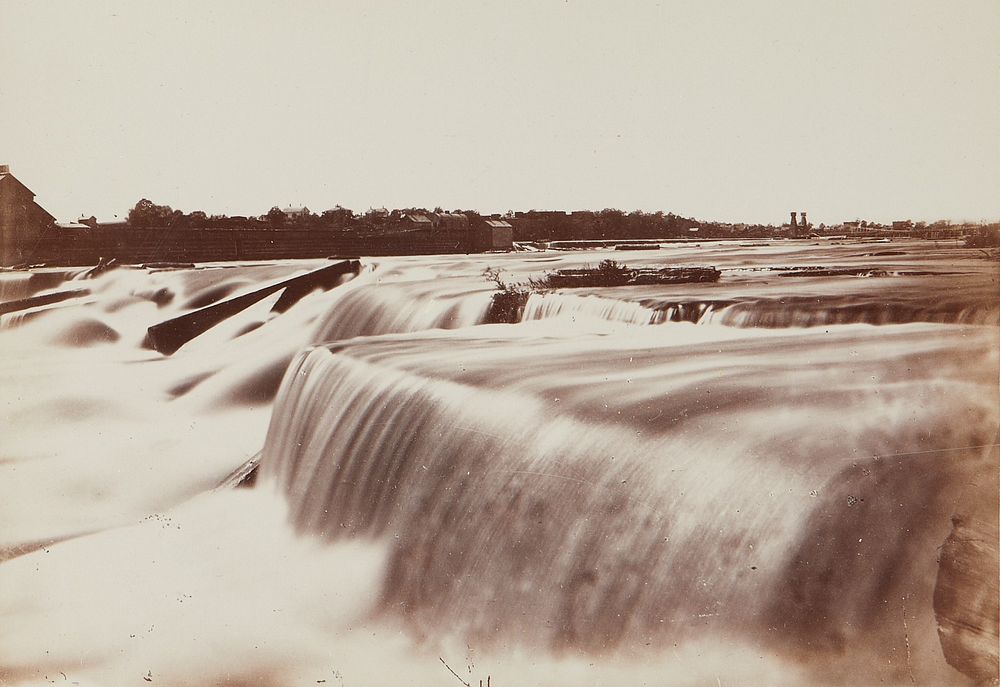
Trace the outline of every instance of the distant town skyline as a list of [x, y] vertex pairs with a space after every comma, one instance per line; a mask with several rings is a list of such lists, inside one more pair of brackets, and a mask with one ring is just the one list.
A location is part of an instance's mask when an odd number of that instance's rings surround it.
[[124, 217], [139, 199], [210, 214], [260, 215], [273, 206], [306, 206], [316, 212], [339, 205], [361, 212], [371, 207], [442, 207], [494, 212], [513, 210], [660, 210], [708, 221], [783, 224], [791, 211], [807, 211], [813, 224], [850, 220], [997, 221], [1000, 213], [1000, 2], [848, 2], [818, 6], [775, 0], [732, 5], [714, 2], [554, 3], [235, 3], [4, 3], [0, 35], [0, 160], [37, 194], [37, 201], [59, 219]]

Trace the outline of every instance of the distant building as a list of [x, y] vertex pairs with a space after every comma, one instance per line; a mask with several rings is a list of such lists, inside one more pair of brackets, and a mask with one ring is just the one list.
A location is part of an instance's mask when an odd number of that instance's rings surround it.
[[434, 224], [430, 217], [426, 215], [418, 213], [406, 213], [401, 216], [400, 221], [405, 227], [412, 229], [417, 229], [422, 228], [427, 229], [431, 228]]
[[513, 226], [506, 221], [497, 219], [486, 219], [472, 230], [472, 250], [477, 251], [508, 251], [513, 249]]
[[547, 211], [532, 210], [528, 211], [519, 211], [514, 213], [514, 217], [520, 219], [543, 219], [564, 218], [570, 215], [565, 211]]
[[284, 214], [287, 220], [296, 220], [310, 215], [310, 210], [306, 207], [293, 207], [289, 206], [281, 210]]
[[467, 231], [471, 228], [469, 218], [465, 213], [448, 213], [441, 212], [430, 215], [435, 228], [436, 229], [462, 230]]
[[34, 201], [35, 194], [11, 173], [8, 165], [0, 165], [0, 264], [10, 266], [29, 260], [33, 248], [46, 230], [54, 226], [55, 218]]
[[810, 227], [808, 221], [806, 211], [799, 212], [791, 211], [789, 224], [787, 225], [789, 232], [789, 236], [793, 238], [799, 237], [799, 238], [808, 236]]

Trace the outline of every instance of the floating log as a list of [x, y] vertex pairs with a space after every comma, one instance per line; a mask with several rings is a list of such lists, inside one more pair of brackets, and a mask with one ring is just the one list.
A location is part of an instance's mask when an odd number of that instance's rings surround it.
[[552, 288], [591, 287], [613, 287], [622, 286], [712, 282], [720, 280], [721, 272], [714, 267], [668, 267], [664, 268], [599, 268], [559, 269], [547, 275], [544, 281], [544, 286]]
[[100, 257], [96, 265], [85, 272], [82, 276], [83, 279], [93, 279], [111, 270], [115, 269], [120, 266], [118, 262], [114, 257], [107, 261], [104, 257]]
[[853, 267], [798, 266], [797, 266], [781, 268], [777, 275], [783, 277], [821, 277], [844, 276], [867, 277], [884, 277], [891, 276], [891, 273], [884, 269], [869, 266]]
[[148, 262], [141, 265], [142, 269], [153, 270], [193, 269], [196, 267], [195, 263], [189, 262], [180, 262], [163, 261], [159, 262]]
[[29, 309], [35, 307], [48, 305], [71, 299], [89, 295], [90, 291], [87, 289], [74, 289], [72, 290], [63, 291], [0, 303], [0, 315]]
[[661, 246], [657, 243], [639, 243], [637, 244], [617, 244], [614, 249], [618, 251], [633, 250], [660, 250]]
[[149, 327], [147, 331], [146, 345], [165, 355], [171, 355], [187, 342], [264, 298], [283, 289], [287, 289], [274, 309], [281, 313], [307, 294], [318, 289], [327, 290], [334, 287], [343, 275], [360, 272], [360, 262], [356, 260], [346, 260], [315, 271], [266, 286], [246, 294], [221, 301]]

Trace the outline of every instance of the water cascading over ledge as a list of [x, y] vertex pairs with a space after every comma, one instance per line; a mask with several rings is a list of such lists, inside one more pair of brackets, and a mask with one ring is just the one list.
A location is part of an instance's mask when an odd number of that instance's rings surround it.
[[954, 324], [1000, 325], [1000, 309], [992, 305], [961, 306], [945, 301], [921, 304], [856, 302], [849, 299], [832, 300], [810, 299], [719, 301], [641, 299], [633, 300], [604, 295], [557, 292], [508, 294], [477, 289], [445, 294], [416, 293], [394, 286], [373, 286], [364, 284], [344, 291], [333, 300], [311, 338], [318, 343], [362, 336], [421, 331], [429, 329], [455, 329], [489, 323], [515, 323], [554, 319], [573, 321], [602, 321], [638, 325], [657, 325], [682, 322], [748, 328], [814, 327], [845, 324], [866, 324], [879, 325], [927, 322]]
[[847, 324], [889, 325], [915, 322], [970, 325], [1000, 325], [1000, 309], [993, 303], [970, 304], [959, 301], [940, 298], [923, 302], [879, 302], [866, 297], [854, 299], [788, 298], [778, 300], [764, 300], [702, 305], [709, 314], [701, 318], [701, 322], [737, 327], [763, 327], [772, 328], [795, 327], [814, 327]]
[[810, 298], [743, 298], [724, 300], [670, 299], [631, 296], [639, 300], [616, 299], [610, 296], [584, 295], [562, 292], [527, 294], [520, 321], [556, 318], [603, 320], [639, 325], [687, 322], [745, 328], [773, 328], [814, 327], [847, 324], [889, 325], [916, 322], [1000, 326], [1000, 307], [991, 302], [970, 304], [954, 299], [939, 298], [920, 301], [883, 302], [870, 297]]
[[325, 538], [375, 538], [392, 546], [381, 607], [423, 637], [455, 632], [475, 642], [512, 642], [574, 651], [661, 650], [679, 637], [743, 634], [777, 650], [795, 645], [810, 657], [865, 654], [882, 674], [949, 675], [938, 644], [932, 610], [937, 548], [948, 535], [954, 510], [990, 498], [974, 477], [997, 466], [981, 449], [997, 426], [996, 362], [988, 330], [932, 327], [854, 328], [789, 337], [761, 331], [709, 343], [702, 327], [679, 326], [676, 341], [666, 344], [647, 329], [624, 336], [559, 336], [550, 329], [516, 333], [444, 333], [363, 340], [301, 353], [284, 379], [264, 450], [263, 477], [286, 495], [297, 528]]
[[460, 279], [448, 281], [433, 280], [396, 283], [381, 283], [378, 267], [369, 267], [352, 283], [334, 294], [325, 313], [317, 323], [312, 338], [315, 343], [382, 334], [414, 332], [430, 329], [452, 329], [476, 325], [484, 322], [491, 303], [492, 293], [481, 285]]
[[[963, 324], [999, 324], [1000, 318], [989, 266], [970, 263], [943, 272], [903, 270], [898, 277], [864, 278], [849, 276], [818, 276], [806, 271], [803, 278], [792, 281], [775, 277], [770, 266], [748, 269], [724, 267], [721, 280], [710, 283], [549, 290], [527, 285], [538, 274], [532, 261], [509, 260], [510, 273], [504, 272], [505, 288], [498, 290], [483, 274], [484, 261], [471, 260], [456, 262], [425, 258], [366, 261], [363, 273], [346, 288], [337, 289], [328, 299], [326, 312], [319, 317], [310, 339], [316, 343], [383, 334], [459, 328], [492, 323], [516, 323], [540, 319], [608, 321], [639, 325], [690, 322], [749, 328], [807, 327], [857, 323], [884, 325], [911, 322], [933, 322]], [[545, 267], [565, 262], [573, 256], [546, 258]], [[796, 295], [791, 295], [786, 286], [794, 282]]]

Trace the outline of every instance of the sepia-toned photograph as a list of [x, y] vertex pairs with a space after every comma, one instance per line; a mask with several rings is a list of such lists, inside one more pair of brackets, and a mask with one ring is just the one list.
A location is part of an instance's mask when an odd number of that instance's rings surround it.
[[108, 687], [984, 687], [1000, 685], [1000, 7], [997, 0], [697, 1], [242, 0], [156, 2], [0, 0], [0, 685]]

